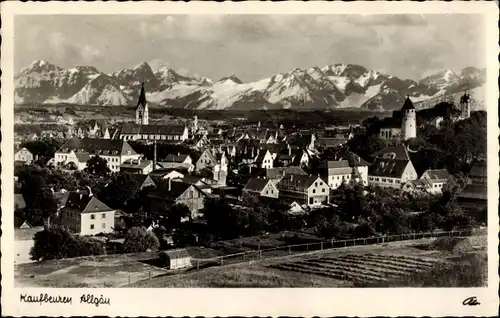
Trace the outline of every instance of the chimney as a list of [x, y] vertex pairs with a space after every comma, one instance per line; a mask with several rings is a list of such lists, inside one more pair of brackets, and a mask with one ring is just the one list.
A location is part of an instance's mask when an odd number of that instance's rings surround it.
[[171, 191], [171, 178], [168, 178], [168, 191]]
[[288, 152], [289, 155], [291, 155], [291, 145], [289, 144], [287, 144]]
[[153, 162], [153, 170], [155, 170], [156, 169], [157, 161], [156, 162], [157, 158], [157, 145], [156, 141], [154, 141], [154, 145]]
[[53, 195], [55, 192], [53, 188], [52, 186], [50, 189]]
[[180, 152], [179, 153], [178, 151], [177, 156], [180, 157]]

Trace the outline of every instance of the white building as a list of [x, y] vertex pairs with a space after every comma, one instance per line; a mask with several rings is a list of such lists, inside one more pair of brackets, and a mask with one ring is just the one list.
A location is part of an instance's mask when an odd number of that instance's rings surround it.
[[115, 211], [90, 194], [84, 194], [76, 192], [70, 192], [67, 200], [65, 204], [58, 213], [54, 219], [54, 223], [62, 224], [75, 233], [82, 235], [95, 235], [101, 233], [109, 233], [113, 232], [115, 224]]
[[22, 162], [26, 164], [31, 164], [33, 161], [34, 157], [33, 155], [27, 148], [23, 147], [23, 148], [16, 150], [14, 156], [14, 160], [17, 161]]
[[402, 145], [391, 147], [384, 149], [375, 154], [375, 162], [369, 167], [368, 176], [368, 182], [372, 185], [384, 187], [401, 188], [407, 182], [418, 178], [416, 171], [411, 161], [407, 149]]
[[97, 139], [86, 138], [82, 139], [69, 139], [59, 150], [55, 152], [54, 159], [55, 164], [64, 167], [73, 166], [74, 169], [83, 170], [86, 166], [88, 160], [94, 156], [98, 156], [106, 160], [109, 169], [113, 172], [119, 172], [121, 164], [129, 160], [136, 160], [140, 159], [141, 155], [136, 153], [134, 150], [126, 141], [117, 139]]
[[416, 110], [408, 95], [405, 101], [403, 106], [401, 110], [402, 114], [402, 118], [401, 135], [402, 140], [406, 140], [417, 137]]
[[254, 196], [258, 197], [279, 198], [279, 192], [274, 183], [271, 179], [255, 178], [251, 178], [247, 183], [243, 189], [243, 195]]
[[285, 175], [277, 184], [277, 188], [279, 191], [279, 199], [290, 203], [295, 201], [300, 204], [305, 204], [309, 206], [316, 206], [329, 202], [329, 188], [326, 182], [323, 181], [319, 176], [301, 175]]

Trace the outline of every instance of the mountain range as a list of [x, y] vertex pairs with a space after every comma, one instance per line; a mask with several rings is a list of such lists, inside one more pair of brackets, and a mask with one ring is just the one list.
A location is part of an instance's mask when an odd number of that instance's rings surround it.
[[466, 67], [458, 74], [450, 70], [441, 71], [419, 80], [403, 79], [353, 64], [336, 64], [306, 69], [296, 68], [286, 73], [281, 73], [253, 82], [242, 82], [235, 74], [216, 81], [206, 77], [196, 77], [184, 76], [170, 68], [163, 67], [155, 72], [146, 62], [131, 68], [112, 73], [104, 73], [91, 66], [78, 66], [66, 69], [42, 60], [33, 62], [15, 75], [15, 103], [20, 104], [30, 103], [45, 104], [67, 103], [71, 104], [113, 106], [135, 104], [139, 94], [141, 83], [145, 86], [148, 102], [154, 106], [165, 107], [179, 107], [193, 109], [290, 109], [299, 110], [345, 108], [356, 108], [376, 110], [392, 110], [400, 108], [407, 95], [415, 102], [439, 96], [459, 93], [465, 90], [474, 91], [483, 89], [486, 81], [486, 70], [473, 67]]

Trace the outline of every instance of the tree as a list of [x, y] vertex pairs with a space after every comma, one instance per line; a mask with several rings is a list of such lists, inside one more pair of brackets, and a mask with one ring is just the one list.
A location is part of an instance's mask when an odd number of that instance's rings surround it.
[[148, 231], [143, 227], [133, 227], [126, 234], [123, 246], [125, 252], [130, 253], [141, 252], [145, 252], [149, 250], [156, 251], [159, 247], [159, 240], [153, 232]]
[[107, 160], [102, 158], [99, 156], [94, 156], [87, 161], [87, 167], [83, 170], [89, 174], [91, 174], [101, 176], [106, 175], [110, 173], [110, 170], [107, 165]]
[[170, 208], [167, 214], [167, 222], [170, 228], [173, 229], [179, 229], [182, 221], [182, 219], [189, 218], [190, 221], [191, 219], [191, 212], [189, 208], [184, 204], [181, 204], [177, 203], [170, 207]]
[[45, 224], [49, 225], [50, 217], [56, 213], [58, 208], [58, 203], [50, 189], [48, 189], [44, 177], [38, 174], [28, 176], [23, 182], [21, 192], [26, 203], [26, 207], [24, 211], [24, 216], [29, 223], [35, 226]]
[[140, 186], [137, 180], [129, 174], [120, 174], [113, 177], [111, 180], [100, 192], [98, 196], [102, 201], [111, 207], [121, 209], [129, 213], [133, 213], [138, 211], [129, 210], [129, 202], [134, 199]]
[[36, 261], [40, 261], [75, 257], [93, 255], [100, 255], [104, 254], [104, 247], [102, 243], [86, 237], [81, 237], [73, 235], [66, 229], [62, 227], [50, 227], [38, 232], [34, 235], [34, 245], [30, 251], [30, 258]]
[[365, 238], [373, 236], [376, 234], [375, 230], [371, 224], [367, 222], [364, 222], [357, 226], [356, 226], [353, 233], [355, 238]]

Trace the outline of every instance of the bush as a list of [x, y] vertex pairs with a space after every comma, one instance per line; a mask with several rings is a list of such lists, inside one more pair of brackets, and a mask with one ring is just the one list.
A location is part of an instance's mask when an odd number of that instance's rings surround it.
[[448, 251], [461, 254], [461, 253], [465, 253], [473, 250], [472, 246], [468, 238], [444, 237], [442, 237], [437, 239], [428, 246], [428, 249], [435, 250]]
[[71, 234], [67, 229], [60, 227], [53, 227], [36, 233], [34, 237], [34, 245], [30, 252], [31, 259], [37, 261], [42, 261], [46, 260], [67, 258], [94, 255], [104, 255], [104, 245], [100, 242], [85, 237], [81, 237]]
[[354, 238], [365, 238], [373, 236], [376, 234], [375, 230], [372, 225], [366, 222], [363, 223], [359, 225], [354, 228], [354, 232], [353, 234]]
[[124, 251], [127, 253], [141, 252], [145, 252], [149, 250], [156, 251], [159, 247], [159, 241], [155, 234], [152, 232], [147, 231], [144, 227], [132, 227], [127, 233], [125, 237], [124, 246]]

